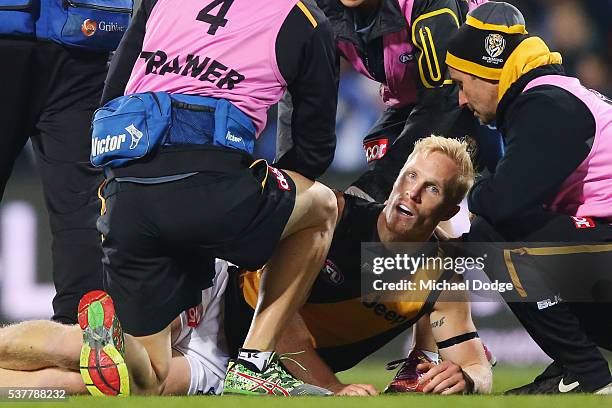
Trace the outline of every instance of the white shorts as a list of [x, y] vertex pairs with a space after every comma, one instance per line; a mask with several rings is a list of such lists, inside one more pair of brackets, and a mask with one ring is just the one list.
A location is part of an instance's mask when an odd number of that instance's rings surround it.
[[202, 291], [202, 303], [200, 307], [190, 309], [180, 315], [182, 327], [180, 334], [173, 347], [187, 359], [190, 367], [190, 383], [188, 395], [207, 394], [221, 394], [227, 365], [229, 358], [223, 325], [223, 311], [224, 293], [228, 282], [227, 261], [216, 260], [215, 264], [216, 272], [212, 287]]

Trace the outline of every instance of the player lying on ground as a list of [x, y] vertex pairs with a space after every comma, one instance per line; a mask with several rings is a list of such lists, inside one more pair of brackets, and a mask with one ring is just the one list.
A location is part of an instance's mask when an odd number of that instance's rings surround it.
[[[435, 242], [434, 230], [440, 221], [450, 219], [458, 210], [458, 206], [473, 182], [473, 168], [464, 146], [457, 140], [431, 136], [418, 142], [396, 181], [392, 192], [385, 205], [370, 202], [350, 195], [338, 193], [339, 220], [325, 265], [317, 279], [307, 302], [285, 331], [277, 347], [279, 353], [306, 351], [291, 357], [307, 369], [302, 369], [288, 360], [284, 362], [293, 374], [306, 382], [324, 387], [342, 395], [364, 395], [377, 393], [373, 386], [366, 384], [342, 384], [333, 373], [350, 368], [423, 318], [418, 326], [429, 331], [429, 320], [434, 337], [417, 334], [415, 348], [440, 353], [443, 361], [437, 365], [431, 362], [437, 358], [432, 353], [412, 352], [387, 391], [392, 392], [413, 390], [445, 394], [468, 392], [489, 393], [493, 377], [483, 347], [472, 321], [467, 293], [460, 301], [455, 291], [453, 301], [441, 301], [446, 293], [434, 292], [402, 295], [399, 301], [385, 301], [376, 293], [365, 298], [361, 294], [361, 242]], [[226, 297], [226, 319], [234, 324], [226, 326], [231, 352], [240, 345], [240, 330], [246, 333], [250, 320], [245, 310], [251, 310], [256, 303], [260, 277], [259, 272], [244, 272], [240, 275], [230, 272], [231, 280]], [[414, 274], [414, 280], [426, 278], [426, 272], [422, 270]], [[418, 371], [424, 374], [417, 387]], [[437, 276], [445, 276], [450, 272], [439, 271]]]
[[[57, 387], [65, 390], [70, 394], [87, 394], [88, 392], [79, 373], [79, 360], [82, 343], [83, 333], [78, 325], [63, 325], [49, 321], [28, 321], [0, 329], [0, 387]], [[202, 304], [183, 313], [172, 324], [172, 359], [163, 395], [171, 395], [220, 394], [228, 361], [227, 348], [223, 335], [219, 332], [222, 314], [221, 309], [224, 293], [228, 279], [226, 262], [218, 260], [215, 265], [216, 275], [212, 287], [202, 291]], [[127, 342], [131, 341], [130, 336], [126, 335]]]

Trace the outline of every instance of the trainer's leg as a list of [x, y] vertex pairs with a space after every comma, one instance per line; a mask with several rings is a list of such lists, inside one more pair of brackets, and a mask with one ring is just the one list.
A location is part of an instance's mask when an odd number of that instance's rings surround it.
[[[583, 323], [572, 309], [570, 302], [562, 302], [542, 309], [537, 303], [531, 302], [508, 302], [509, 307], [519, 320], [525, 329], [542, 350], [567, 371], [576, 377], [584, 391], [591, 392], [609, 384], [612, 380], [607, 362], [599, 350], [595, 341], [587, 333]], [[593, 228], [577, 229], [571, 217], [543, 211], [531, 217], [522, 219], [504, 227], [494, 226], [479, 216], [474, 220], [469, 234], [470, 241], [483, 242], [503, 242], [507, 240], [533, 242], [535, 246], [541, 245], [536, 242], [598, 242], [609, 241], [611, 231], [607, 225], [598, 225]], [[530, 276], [521, 276], [521, 271], [516, 269], [523, 282]], [[505, 266], [501, 264], [493, 269], [504, 271]], [[543, 275], [546, 271], [539, 270], [539, 275]], [[492, 252], [488, 252], [490, 260]]]
[[100, 235], [96, 229], [96, 221], [100, 213], [100, 203], [95, 192], [102, 181], [102, 170], [93, 167], [89, 161], [91, 147], [89, 133], [93, 112], [98, 107], [107, 68], [105, 55], [68, 49], [51, 43], [40, 46], [41, 59], [53, 60], [55, 65], [48, 87], [48, 96], [38, 124], [39, 135], [32, 139], [40, 171], [52, 235], [53, 279], [57, 293], [53, 301], [54, 320], [69, 324], [76, 324], [77, 306], [80, 298], [89, 291], [102, 288], [102, 253], [100, 245]]
[[37, 370], [50, 367], [58, 367], [67, 369], [78, 370], [79, 366], [79, 356], [81, 347], [82, 335], [81, 329], [76, 325], [64, 325], [49, 321], [27, 321], [0, 329], [0, 367], [5, 369], [18, 370]]
[[247, 349], [263, 351], [272, 351], [289, 317], [294, 315], [304, 303], [312, 285], [322, 266], [330, 246], [337, 216], [336, 198], [333, 192], [321, 183], [311, 181], [296, 173], [288, 172], [296, 186], [296, 199], [294, 209], [284, 229], [279, 245], [264, 270], [260, 287], [258, 303], [251, 326], [243, 347]]
[[28, 139], [34, 132], [34, 122], [40, 107], [40, 93], [34, 82], [39, 77], [46, 78], [45, 70], [37, 64], [35, 58], [37, 46], [34, 41], [9, 39], [0, 39], [0, 51], [5, 61], [11, 61], [0, 65], [0, 78], [4, 78], [0, 92], [3, 102], [0, 111], [0, 135], [2, 135], [2, 147], [0, 151], [0, 200], [2, 199], [7, 182], [12, 172], [15, 161]]

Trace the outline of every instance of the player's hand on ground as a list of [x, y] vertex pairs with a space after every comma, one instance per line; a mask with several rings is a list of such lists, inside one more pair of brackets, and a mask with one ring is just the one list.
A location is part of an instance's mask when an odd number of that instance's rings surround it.
[[326, 388], [328, 388], [331, 391], [337, 396], [374, 396], [379, 394], [373, 385], [369, 384], [345, 384], [339, 383]]
[[440, 364], [424, 363], [417, 365], [417, 370], [425, 373], [419, 381], [421, 384], [426, 383], [423, 389], [423, 393], [430, 393], [448, 395], [468, 391], [469, 385], [465, 378], [462, 370], [460, 366], [450, 361], [442, 361]]

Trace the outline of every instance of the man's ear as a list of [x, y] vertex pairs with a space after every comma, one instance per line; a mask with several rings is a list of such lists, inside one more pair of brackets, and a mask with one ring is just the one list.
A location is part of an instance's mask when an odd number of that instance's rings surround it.
[[453, 217], [459, 212], [460, 208], [460, 206], [459, 205], [455, 205], [447, 210], [447, 212], [446, 212], [441, 220], [442, 221], [447, 221]]

